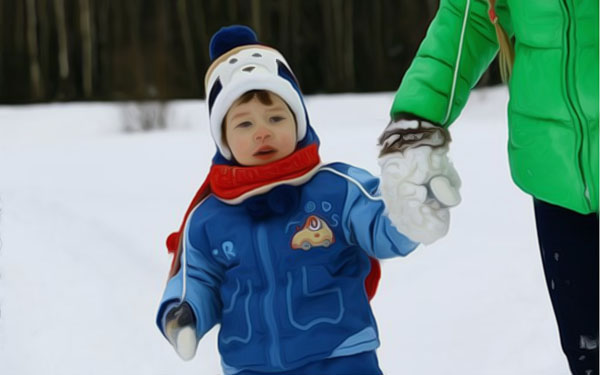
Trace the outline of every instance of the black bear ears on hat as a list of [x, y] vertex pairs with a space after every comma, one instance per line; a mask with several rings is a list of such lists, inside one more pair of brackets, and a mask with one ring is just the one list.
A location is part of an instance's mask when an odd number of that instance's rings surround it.
[[223, 54], [234, 48], [245, 45], [259, 44], [256, 34], [251, 28], [243, 25], [233, 25], [231, 26], [223, 27], [213, 35], [210, 41], [209, 51], [211, 62]]

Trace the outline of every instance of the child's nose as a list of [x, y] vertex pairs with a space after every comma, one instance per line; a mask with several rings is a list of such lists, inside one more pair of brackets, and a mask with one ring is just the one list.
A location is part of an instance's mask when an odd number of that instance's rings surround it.
[[264, 141], [272, 136], [272, 133], [264, 126], [260, 126], [255, 133], [254, 136], [255, 141], [259, 142], [263, 142]]

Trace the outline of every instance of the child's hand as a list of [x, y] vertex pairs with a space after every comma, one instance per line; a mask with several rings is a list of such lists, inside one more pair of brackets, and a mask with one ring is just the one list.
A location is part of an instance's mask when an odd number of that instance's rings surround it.
[[187, 302], [183, 302], [169, 311], [166, 316], [165, 329], [165, 333], [169, 341], [173, 346], [178, 355], [184, 360], [189, 360], [193, 358], [195, 354], [197, 346], [196, 327], [196, 319], [192, 310]]
[[459, 188], [461, 183], [457, 173], [447, 155], [450, 136], [446, 130], [421, 120], [401, 120], [389, 125], [380, 138], [381, 149], [379, 163], [382, 171], [381, 182], [381, 190], [386, 206], [388, 216], [396, 228], [412, 240], [428, 244], [442, 237], [447, 233], [449, 225], [449, 209], [460, 202]]

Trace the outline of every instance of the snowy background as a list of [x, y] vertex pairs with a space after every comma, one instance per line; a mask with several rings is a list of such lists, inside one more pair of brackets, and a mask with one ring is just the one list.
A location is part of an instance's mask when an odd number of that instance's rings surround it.
[[[189, 363], [180, 360], [153, 324], [171, 260], [163, 244], [167, 234], [177, 228], [188, 203], [205, 176], [214, 150], [207, 126], [204, 101], [171, 102], [167, 109], [168, 131], [122, 133], [121, 104], [63, 104], [0, 108], [0, 375], [42, 374], [71, 375], [221, 374], [214, 329], [201, 341], [196, 358]], [[381, 334], [380, 365], [386, 374], [560, 375], [569, 373], [562, 353], [539, 258], [531, 199], [511, 184], [506, 153], [506, 89], [496, 88], [474, 91], [464, 112], [452, 128], [451, 155], [463, 181], [463, 203], [453, 211], [449, 236], [404, 258], [384, 261], [380, 290], [373, 303]], [[393, 93], [335, 95], [306, 97], [311, 120], [322, 141], [323, 161], [345, 161], [378, 174], [375, 140], [386, 124]]]

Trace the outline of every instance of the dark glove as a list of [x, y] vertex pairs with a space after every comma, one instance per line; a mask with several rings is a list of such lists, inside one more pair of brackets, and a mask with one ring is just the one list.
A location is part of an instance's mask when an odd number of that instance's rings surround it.
[[165, 334], [179, 356], [185, 360], [189, 360], [193, 358], [196, 351], [198, 340], [196, 336], [196, 319], [193, 310], [187, 302], [184, 302], [168, 311], [165, 318]]

